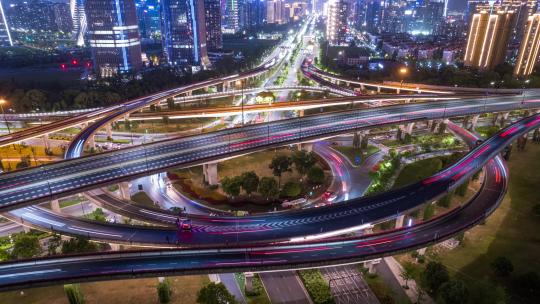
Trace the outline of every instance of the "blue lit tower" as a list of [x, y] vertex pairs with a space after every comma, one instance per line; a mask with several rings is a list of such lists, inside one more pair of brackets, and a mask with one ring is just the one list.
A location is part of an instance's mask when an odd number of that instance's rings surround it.
[[122, 73], [140, 70], [142, 65], [140, 39], [135, 7], [134, 0], [86, 0], [85, 5], [85, 9], [88, 27], [88, 41], [92, 50], [92, 54], [94, 63], [94, 67], [102, 77], [109, 77], [118, 73]]
[[84, 40], [87, 28], [87, 22], [85, 13], [84, 0], [70, 0], [70, 8], [71, 16], [73, 24], [72, 26], [73, 30], [73, 37], [76, 41], [77, 45], [82, 46], [84, 45]]
[[0, 46], [13, 46], [13, 42], [11, 36], [3, 7], [1, 0], [0, 1]]

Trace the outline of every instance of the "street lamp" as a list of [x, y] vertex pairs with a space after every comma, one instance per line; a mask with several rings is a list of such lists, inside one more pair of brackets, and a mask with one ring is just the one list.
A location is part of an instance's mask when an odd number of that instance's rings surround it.
[[4, 121], [8, 130], [8, 134], [12, 133], [10, 131], [9, 125], [6, 118], [3, 106], [6, 102], [6, 100], [4, 99], [0, 99], [0, 109], [1, 109]]
[[405, 67], [403, 67], [399, 69], [399, 72], [401, 76], [401, 81], [400, 85], [402, 86], [404, 81], [404, 78], [408, 72], [408, 69]]

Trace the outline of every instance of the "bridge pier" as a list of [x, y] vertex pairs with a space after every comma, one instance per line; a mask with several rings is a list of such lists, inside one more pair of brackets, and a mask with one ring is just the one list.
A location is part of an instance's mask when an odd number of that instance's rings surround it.
[[406, 215], [399, 215], [396, 219], [395, 224], [395, 228], [398, 229], [402, 227], [403, 227], [405, 216]]
[[96, 145], [95, 144], [95, 135], [91, 135], [88, 140], [87, 144], [90, 150], [91, 149], [95, 149]]
[[[472, 118], [470, 129], [470, 130], [474, 130], [476, 127], [477, 126], [480, 115], [474, 115]], [[465, 128], [468, 126], [464, 126]]]
[[360, 84], [360, 88], [363, 92], [365, 89], [365, 88], [364, 84]]
[[376, 259], [362, 262], [364, 263], [364, 267], [367, 268], [369, 273], [375, 273], [375, 269], [374, 267], [375, 265], [380, 263], [381, 259], [379, 258], [380, 259]]
[[128, 182], [121, 182], [117, 185], [119, 185], [119, 187], [121, 199], [125, 200], [129, 200], [131, 199], [130, 190], [130, 186]]
[[218, 179], [217, 164], [218, 163], [214, 162], [213, 163], [209, 163], [203, 164], [203, 172], [205, 181], [210, 185], [217, 185], [218, 183]]
[[400, 88], [397, 88], [396, 90], [396, 94], [400, 94], [401, 92]]
[[111, 247], [111, 251], [119, 251], [120, 249], [120, 245], [118, 244], [113, 243], [109, 243], [110, 247]]
[[299, 147], [302, 151], [303, 150], [307, 152], [312, 152], [313, 148], [313, 143], [303, 143], [302, 144], [301, 143]]
[[381, 87], [379, 86], [377, 86], [377, 93], [381, 93]]
[[61, 209], [59, 205], [59, 200], [57, 199], [53, 199], [55, 200], [51, 200], [50, 203], [51, 209], [52, 211], [57, 213], [61, 213]]
[[45, 148], [46, 149], [50, 149], [49, 137], [48, 134], [44, 134], [46, 135], [42, 135], [41, 138], [43, 142], [43, 144]]
[[253, 283], [254, 273], [252, 272], [246, 272], [244, 273], [245, 279], [245, 291], [248, 293], [253, 292]]
[[109, 123], [105, 125], [106, 130], [107, 140], [112, 140], [112, 123]]

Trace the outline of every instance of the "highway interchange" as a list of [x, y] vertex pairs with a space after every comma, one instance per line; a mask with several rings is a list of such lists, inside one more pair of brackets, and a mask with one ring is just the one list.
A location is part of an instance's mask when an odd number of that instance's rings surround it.
[[[71, 257], [48, 258], [0, 264], [0, 289], [44, 285], [63, 282], [182, 273], [229, 272], [239, 270], [267, 270], [317, 266], [358, 261], [419, 247], [442, 240], [474, 225], [488, 216], [498, 205], [506, 190], [507, 169], [498, 154], [516, 138], [540, 125], [540, 113], [517, 122], [481, 144], [452, 166], [421, 182], [379, 195], [352, 200], [332, 206], [285, 213], [250, 216], [240, 218], [200, 216], [194, 218], [196, 223], [192, 232], [180, 232], [174, 229], [91, 223], [80, 228], [80, 220], [66, 218], [50, 211], [40, 224], [63, 234], [88, 236], [94, 239], [117, 243], [148, 245], [154, 247], [194, 247], [170, 250], [130, 252], [113, 252]], [[534, 92], [528, 96], [471, 97], [462, 99], [400, 104], [375, 108], [356, 109], [247, 126], [169, 140], [79, 158], [86, 141], [104, 125], [151, 104], [186, 91], [186, 86], [105, 109], [74, 117], [57, 126], [53, 123], [46, 129], [1, 137], [0, 142], [6, 144], [69, 126], [97, 120], [79, 134], [67, 151], [65, 161], [0, 175], [0, 211], [12, 210], [14, 219], [30, 217], [35, 207], [29, 205], [174, 168], [191, 166], [273, 147], [319, 139], [379, 126], [486, 113], [540, 108], [540, 102]], [[382, 234], [351, 238], [334, 238], [301, 242], [313, 235], [331, 233], [335, 237], [342, 231], [389, 219], [437, 199], [486, 165], [486, 175], [481, 191], [468, 203], [440, 218]], [[264, 72], [269, 67], [268, 63], [260, 68], [232, 77], [230, 81]], [[196, 89], [219, 83], [222, 79], [189, 85], [187, 89]], [[472, 143], [475, 139], [450, 123], [450, 128]], [[175, 216], [160, 214], [166, 224], [172, 221]], [[350, 101], [365, 99], [361, 97], [349, 97]]]

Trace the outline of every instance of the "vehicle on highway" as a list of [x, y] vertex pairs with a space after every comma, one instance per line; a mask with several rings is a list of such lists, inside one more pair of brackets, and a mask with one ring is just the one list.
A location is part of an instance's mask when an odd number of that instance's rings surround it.
[[179, 225], [179, 229], [182, 231], [191, 231], [192, 229], [192, 220], [190, 219], [181, 219]]
[[335, 200], [336, 200], [337, 196], [337, 194], [333, 192], [330, 191], [326, 191], [323, 195], [323, 197], [326, 201], [331, 202]]

